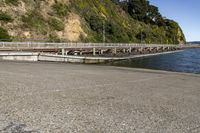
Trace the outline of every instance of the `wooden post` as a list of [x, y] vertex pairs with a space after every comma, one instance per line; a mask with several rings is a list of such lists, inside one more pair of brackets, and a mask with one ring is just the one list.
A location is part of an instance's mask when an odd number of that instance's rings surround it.
[[152, 53], [153, 49], [152, 47], [149, 47], [149, 53]]
[[100, 49], [100, 53], [102, 56], [104, 51], [102, 49], [101, 51]]
[[126, 49], [124, 47], [123, 52], [124, 53], [126, 53]]
[[97, 55], [96, 54], [96, 48], [93, 48], [93, 56]]
[[132, 52], [132, 48], [130, 46], [129, 51], [130, 54]]
[[117, 48], [114, 48], [113, 51], [114, 54], [117, 54]]
[[62, 56], [66, 55], [65, 54], [65, 49], [63, 47], [62, 52]]
[[69, 51], [65, 51], [65, 55], [68, 55]]

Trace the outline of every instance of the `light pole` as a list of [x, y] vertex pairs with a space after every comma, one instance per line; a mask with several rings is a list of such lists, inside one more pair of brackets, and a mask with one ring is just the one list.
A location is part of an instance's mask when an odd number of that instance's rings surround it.
[[141, 43], [142, 45], [143, 38], [142, 29], [140, 33], [141, 33], [140, 37], [141, 35]]
[[103, 42], [104, 44], [106, 39], [105, 35], [106, 31], [105, 33], [105, 21], [103, 19], [103, 29], [102, 33], [103, 37]]
[[174, 41], [174, 45], [175, 43], [175, 36], [174, 34], [174, 40], [173, 38]]

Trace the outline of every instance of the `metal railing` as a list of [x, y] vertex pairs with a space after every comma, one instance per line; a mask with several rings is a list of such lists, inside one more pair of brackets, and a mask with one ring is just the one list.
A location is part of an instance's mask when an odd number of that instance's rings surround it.
[[157, 44], [144, 44], [126, 43], [59, 43], [41, 42], [0, 42], [0, 48], [110, 48], [115, 47], [113, 48], [121, 47], [119, 48], [132, 47], [184, 47], [180, 45], [169, 44], [167, 45]]

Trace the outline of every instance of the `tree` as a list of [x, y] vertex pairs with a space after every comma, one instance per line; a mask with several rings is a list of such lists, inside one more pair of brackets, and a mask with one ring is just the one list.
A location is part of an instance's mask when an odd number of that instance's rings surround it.
[[164, 20], [158, 9], [159, 8], [155, 6], [150, 4], [148, 0], [114, 0], [115, 2], [118, 1], [117, 3], [127, 12], [135, 19], [146, 23], [148, 24], [149, 23], [154, 24], [159, 26], [163, 26], [164, 24]]
[[96, 15], [92, 15], [92, 17], [91, 15], [88, 21], [89, 21], [89, 24], [92, 30], [98, 32], [96, 33], [101, 33], [103, 30], [103, 19], [102, 19]]
[[145, 0], [131, 0], [129, 1], [128, 2], [128, 12], [133, 18], [141, 21], [144, 20], [145, 17], [148, 10], [148, 8], [149, 2]]
[[148, 6], [147, 18], [149, 19], [150, 23], [155, 24], [161, 26], [164, 24], [164, 19], [163, 19], [161, 14], [160, 13], [158, 9], [158, 7], [151, 5]]

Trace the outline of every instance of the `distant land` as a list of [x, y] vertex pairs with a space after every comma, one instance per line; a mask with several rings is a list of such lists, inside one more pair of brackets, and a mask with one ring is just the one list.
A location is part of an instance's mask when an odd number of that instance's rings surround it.
[[200, 41], [190, 41], [192, 42], [187, 42], [187, 44], [200, 44]]

